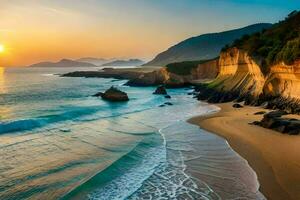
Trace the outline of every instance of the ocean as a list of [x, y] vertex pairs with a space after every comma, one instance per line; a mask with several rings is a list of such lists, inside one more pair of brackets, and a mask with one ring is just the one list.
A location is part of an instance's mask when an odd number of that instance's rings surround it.
[[[265, 199], [258, 191], [259, 185], [255, 174], [246, 161], [233, 151], [225, 140], [186, 122], [188, 118], [197, 115], [203, 115], [216, 112], [219, 108], [196, 100], [187, 94], [192, 88], [168, 89], [171, 99], [166, 99], [162, 96], [152, 94], [154, 87], [132, 87], [124, 86], [125, 80], [94, 78], [78, 78], [62, 77], [58, 75], [74, 70], [70, 68], [0, 68], [0, 200], [43, 199], [59, 199], [70, 200], [74, 199], [107, 200], [142, 199]], [[129, 94], [130, 102], [111, 103], [91, 95], [105, 90], [114, 85]], [[76, 68], [75, 70], [91, 70], [91, 68]], [[197, 168], [190, 163], [197, 162]], [[167, 101], [174, 105], [165, 105]], [[192, 175], [198, 173], [197, 177]]]

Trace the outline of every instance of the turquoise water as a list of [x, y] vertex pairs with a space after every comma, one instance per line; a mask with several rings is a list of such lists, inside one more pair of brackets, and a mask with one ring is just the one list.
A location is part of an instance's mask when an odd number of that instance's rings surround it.
[[[258, 186], [255, 174], [244, 160], [233, 151], [224, 140], [185, 122], [191, 116], [217, 111], [216, 107], [201, 103], [186, 94], [189, 89], [171, 89], [167, 91], [173, 98], [167, 100], [163, 97], [152, 94], [154, 87], [140, 88], [122, 86], [126, 82], [121, 80], [94, 78], [92, 79], [59, 77], [58, 75], [72, 70], [69, 68], [63, 69], [27, 68], [0, 68], [0, 199], [103, 199], [107, 200], [118, 199], [213, 199], [246, 197], [250, 199], [264, 198], [257, 192]], [[124, 103], [110, 103], [90, 95], [103, 91], [113, 85], [128, 93], [131, 101]], [[186, 163], [198, 161], [196, 172], [201, 176], [193, 177], [195, 169], [190, 168]], [[175, 105], [160, 107], [166, 101], [171, 102]]]

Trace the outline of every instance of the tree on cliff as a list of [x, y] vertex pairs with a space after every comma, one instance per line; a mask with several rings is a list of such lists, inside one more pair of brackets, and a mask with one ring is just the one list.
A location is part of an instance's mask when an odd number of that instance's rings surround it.
[[287, 64], [291, 64], [300, 58], [300, 11], [293, 11], [284, 20], [279, 22], [275, 24], [270, 28], [250, 35], [246, 35], [241, 38], [236, 40], [232, 45], [222, 49], [225, 50], [230, 47], [237, 47], [244, 50], [248, 51], [250, 55], [262, 59], [263, 63], [263, 71], [266, 72], [268, 71], [268, 66], [276, 63], [283, 62]]

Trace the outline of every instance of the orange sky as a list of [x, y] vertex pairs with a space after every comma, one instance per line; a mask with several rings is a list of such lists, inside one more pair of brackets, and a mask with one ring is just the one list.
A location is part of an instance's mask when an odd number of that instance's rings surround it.
[[[107, 58], [113, 57], [151, 59], [158, 53], [186, 38], [208, 32], [222, 31], [247, 25], [258, 22], [269, 22], [276, 21], [286, 15], [289, 10], [269, 9], [265, 6], [257, 7], [261, 12], [255, 15], [245, 12], [249, 9], [249, 5], [243, 10], [237, 10], [234, 3], [228, 4], [219, 3], [221, 7], [217, 7], [209, 1], [182, 1], [175, 2], [170, 0], [160, 1], [129, 0], [125, 1], [117, 0], [108, 1], [102, 0], [89, 0], [85, 1], [73, 0], [0, 0], [1, 11], [0, 16], [0, 43], [6, 47], [6, 51], [0, 54], [0, 66], [22, 66], [41, 61], [56, 61], [63, 58], [68, 58], [72, 59], [89, 56]], [[240, 18], [235, 17], [239, 13], [243, 13]], [[271, 14], [266, 16], [266, 9]], [[232, 12], [222, 12], [227, 9]]]

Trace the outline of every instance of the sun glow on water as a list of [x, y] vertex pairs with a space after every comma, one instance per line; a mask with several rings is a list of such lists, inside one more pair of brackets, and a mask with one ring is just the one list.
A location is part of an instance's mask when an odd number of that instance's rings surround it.
[[5, 50], [5, 49], [4, 45], [0, 44], [0, 53], [4, 52]]

